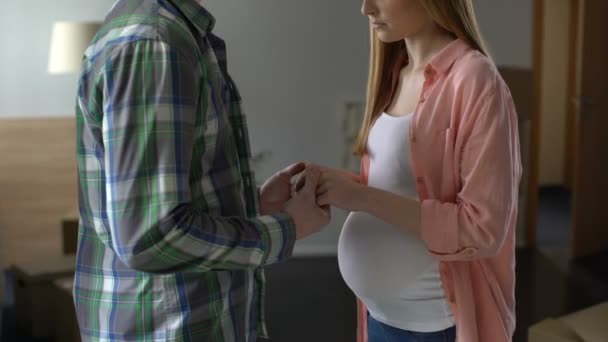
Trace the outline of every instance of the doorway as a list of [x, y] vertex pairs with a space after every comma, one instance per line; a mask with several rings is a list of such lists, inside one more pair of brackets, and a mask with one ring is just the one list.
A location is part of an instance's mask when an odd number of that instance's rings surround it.
[[608, 202], [603, 199], [608, 191], [608, 144], [604, 127], [608, 127], [608, 106], [603, 98], [608, 92], [606, 85], [608, 69], [604, 61], [608, 60], [606, 31], [606, 24], [602, 14], [608, 12], [608, 3], [604, 0], [535, 0], [535, 37], [534, 56], [535, 82], [535, 107], [532, 127], [531, 176], [528, 226], [529, 243], [558, 261], [566, 262], [571, 259], [601, 253], [608, 250]]

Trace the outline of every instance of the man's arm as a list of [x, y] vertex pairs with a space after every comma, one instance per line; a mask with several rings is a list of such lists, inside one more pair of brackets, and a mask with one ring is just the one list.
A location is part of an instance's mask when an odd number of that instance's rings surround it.
[[[203, 176], [190, 174], [191, 163], [202, 161], [192, 159], [194, 149], [209, 144], [206, 148], [213, 148], [212, 141], [194, 141], [197, 121], [205, 118], [196, 111], [206, 109], [209, 105], [201, 95], [200, 74], [197, 63], [187, 59], [178, 51], [161, 41], [143, 40], [128, 44], [107, 61], [100, 75], [104, 93], [103, 142], [105, 150], [105, 213], [108, 219], [111, 237], [110, 246], [124, 263], [137, 270], [149, 272], [207, 271], [214, 269], [240, 269], [260, 266], [279, 261], [291, 255], [296, 235], [293, 221], [286, 213], [249, 219], [237, 217], [216, 217], [195, 208], [190, 187], [190, 178]], [[209, 193], [214, 191], [212, 184], [201, 184]]]

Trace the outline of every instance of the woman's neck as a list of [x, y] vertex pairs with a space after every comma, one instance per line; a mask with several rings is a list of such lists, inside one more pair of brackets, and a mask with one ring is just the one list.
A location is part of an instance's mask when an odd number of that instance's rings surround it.
[[430, 25], [415, 35], [404, 39], [407, 49], [409, 65], [414, 71], [422, 71], [434, 56], [455, 39], [451, 34], [435, 25], [436, 24], [430, 24]]

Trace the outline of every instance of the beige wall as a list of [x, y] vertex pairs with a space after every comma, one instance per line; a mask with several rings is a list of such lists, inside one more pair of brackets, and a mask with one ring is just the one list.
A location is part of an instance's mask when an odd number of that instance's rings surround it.
[[7, 119], [0, 118], [0, 155], [3, 159], [0, 163], [0, 251], [2, 262], [0, 266], [26, 262], [38, 257], [62, 255], [62, 244], [61, 220], [75, 211], [78, 204], [75, 145], [76, 139], [75, 120], [71, 118]]
[[566, 147], [566, 128], [567, 100], [569, 27], [570, 11], [569, 0], [552, 0], [545, 2], [543, 61], [543, 90], [541, 102], [541, 135], [540, 158], [540, 176], [539, 181], [540, 185], [564, 185], [564, 162]]

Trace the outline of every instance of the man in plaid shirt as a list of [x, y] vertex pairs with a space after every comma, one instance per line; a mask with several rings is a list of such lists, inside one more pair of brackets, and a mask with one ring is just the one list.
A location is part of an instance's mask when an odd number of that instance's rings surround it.
[[[79, 176], [80, 226], [74, 300], [83, 341], [255, 341], [258, 336], [267, 336], [264, 320], [264, 266], [283, 260], [291, 255], [295, 240], [316, 232], [329, 222], [329, 210], [317, 206], [315, 196], [320, 171], [301, 163], [292, 165], [269, 179], [258, 192], [250, 165], [251, 156], [246, 121], [241, 111], [239, 94], [227, 71], [225, 44], [212, 33], [214, 18], [201, 5], [202, 0], [120, 0], [114, 5], [102, 27], [85, 53], [77, 98], [77, 147]], [[291, 196], [291, 177], [304, 172], [306, 187]]]

